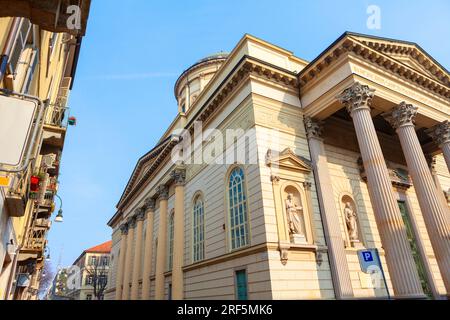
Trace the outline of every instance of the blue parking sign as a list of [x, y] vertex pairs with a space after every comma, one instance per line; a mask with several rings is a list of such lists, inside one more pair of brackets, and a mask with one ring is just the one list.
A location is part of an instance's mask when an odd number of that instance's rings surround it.
[[372, 252], [368, 251], [366, 251], [362, 253], [364, 261], [367, 262], [371, 262], [373, 261], [373, 257]]

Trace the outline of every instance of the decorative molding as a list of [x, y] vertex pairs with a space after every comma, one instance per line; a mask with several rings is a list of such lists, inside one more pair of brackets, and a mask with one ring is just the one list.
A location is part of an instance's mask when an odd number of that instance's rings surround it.
[[136, 225], [136, 216], [131, 216], [133, 217], [129, 217], [127, 220], [127, 222], [129, 229], [133, 229]]
[[280, 176], [272, 175], [271, 174], [270, 180], [271, 178], [271, 182], [274, 184], [278, 184], [279, 183], [281, 179]]
[[136, 213], [135, 212], [135, 217], [137, 221], [144, 221], [146, 216], [146, 212], [145, 207], [142, 207], [140, 208], [135, 211]]
[[274, 156], [274, 152], [269, 149], [266, 155], [266, 166], [273, 168], [282, 168], [286, 169], [307, 172], [311, 172], [312, 170], [311, 161], [308, 160], [296, 154], [289, 148], [287, 148], [280, 153], [276, 156]]
[[[235, 69], [226, 80], [222, 83], [217, 91], [212, 94], [211, 98], [207, 100], [193, 120], [206, 122], [232, 93], [242, 82], [242, 80], [252, 75], [267, 79], [289, 87], [298, 91], [298, 80], [295, 73], [289, 71], [267, 63], [251, 56], [245, 55], [237, 64]], [[173, 148], [179, 141], [179, 137], [173, 137], [159, 146], [139, 161], [141, 164], [139, 169], [145, 164], [147, 157], [154, 157], [154, 160], [144, 174], [139, 178], [140, 171], [136, 168], [117, 206], [119, 208], [123, 208], [159, 167], [164, 160], [170, 153]], [[186, 127], [192, 134], [194, 129], [193, 121]], [[175, 143], [172, 142], [175, 138]]]
[[167, 186], [165, 185], [161, 185], [157, 187], [157, 191], [158, 199], [163, 200], [167, 200], [169, 196], [169, 190]]
[[[371, 64], [395, 74], [407, 80], [415, 83], [421, 87], [438, 94], [446, 98], [450, 98], [450, 77], [447, 71], [443, 69], [431, 59], [427, 58], [427, 54], [420, 50], [415, 46], [407, 45], [399, 41], [396, 44], [393, 39], [387, 43], [381, 44], [379, 40], [369, 37], [367, 42], [362, 41], [351, 34], [346, 34], [329, 49], [317, 58], [315, 62], [310, 64], [299, 73], [299, 85], [304, 86], [318, 77], [321, 73], [326, 71], [330, 66], [344, 54], [356, 56]], [[389, 55], [389, 53], [399, 54], [398, 52], [409, 53], [412, 57], [416, 56], [418, 61], [430, 74], [415, 69]], [[372, 43], [372, 45], [367, 44]]]
[[436, 143], [440, 146], [441, 146], [447, 143], [450, 143], [450, 122], [447, 120], [437, 125], [430, 129], [426, 130], [426, 133], [431, 136]]
[[183, 168], [177, 168], [172, 171], [170, 175], [171, 177], [174, 181], [176, 185], [184, 185], [186, 181], [186, 170]]
[[324, 122], [322, 121], [317, 121], [312, 119], [311, 117], [305, 116], [304, 119], [304, 123], [306, 132], [308, 139], [314, 138], [319, 139], [323, 138], [322, 137]]
[[354, 112], [361, 109], [371, 109], [372, 101], [374, 94], [375, 90], [370, 88], [366, 85], [363, 85], [356, 81], [352, 86], [344, 90], [341, 94], [336, 97], [346, 108], [351, 116]]
[[127, 223], [123, 223], [120, 227], [120, 228], [122, 235], [126, 235], [128, 234], [129, 226]]
[[155, 209], [156, 204], [156, 200], [153, 198], [146, 198], [144, 202], [144, 206], [146, 211], [154, 211]]
[[[389, 176], [393, 186], [402, 189], [409, 189], [412, 185], [412, 181], [409, 175], [408, 171], [402, 168], [393, 168], [388, 161], [386, 165], [388, 169]], [[361, 179], [367, 183], [367, 176], [365, 172], [365, 168], [364, 168], [361, 156], [357, 161], [360, 173]]]
[[418, 111], [417, 107], [412, 105], [405, 102], [401, 102], [398, 106], [394, 107], [390, 112], [384, 113], [382, 115], [391, 125], [396, 130], [402, 127], [407, 126], [414, 126], [414, 122]]

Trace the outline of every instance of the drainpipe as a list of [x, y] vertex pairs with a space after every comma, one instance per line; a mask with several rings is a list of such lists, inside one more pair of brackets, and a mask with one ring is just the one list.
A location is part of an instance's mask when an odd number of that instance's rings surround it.
[[22, 18], [15, 17], [13, 20], [12, 26], [10, 30], [4, 47], [0, 57], [0, 83], [2, 82], [6, 72], [8, 61], [9, 63], [9, 57], [10, 57], [19, 28], [20, 22]]

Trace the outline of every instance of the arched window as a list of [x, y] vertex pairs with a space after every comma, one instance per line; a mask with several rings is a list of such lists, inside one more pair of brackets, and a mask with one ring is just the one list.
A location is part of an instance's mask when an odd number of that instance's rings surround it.
[[243, 168], [237, 167], [232, 170], [229, 177], [228, 192], [229, 218], [229, 223], [231, 246], [232, 250], [249, 245], [249, 227], [248, 223], [247, 200], [245, 181], [245, 176]]
[[204, 210], [204, 205], [202, 197], [199, 195], [194, 199], [193, 214], [193, 261], [196, 262], [205, 259], [205, 244], [204, 237], [205, 239]]
[[171, 270], [172, 270], [173, 262], [173, 252], [174, 232], [174, 210], [172, 210], [169, 217], [168, 232], [169, 251], [168, 269]]

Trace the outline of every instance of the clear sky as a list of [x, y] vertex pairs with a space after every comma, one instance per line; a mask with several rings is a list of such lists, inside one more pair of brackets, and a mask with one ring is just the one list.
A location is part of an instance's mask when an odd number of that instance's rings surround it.
[[[445, 67], [450, 70], [450, 0], [409, 1], [349, 0], [344, 1], [256, 0], [199, 1], [109, 0], [93, 0], [87, 30], [83, 43], [73, 91], [69, 103], [71, 114], [77, 117], [77, 127], [70, 126], [63, 155], [59, 195], [63, 198], [64, 224], [54, 224], [49, 236], [49, 244], [53, 267], [61, 261], [63, 266], [70, 265], [83, 250], [111, 239], [111, 229], [105, 224], [115, 212], [115, 207], [138, 159], [153, 147], [176, 115], [177, 108], [172, 88], [179, 74], [198, 60], [212, 53], [231, 50], [246, 32], [294, 52], [299, 57], [311, 61], [346, 30], [416, 42]], [[381, 29], [368, 29], [366, 22], [369, 16], [366, 12], [369, 5], [377, 5], [381, 10]]]

